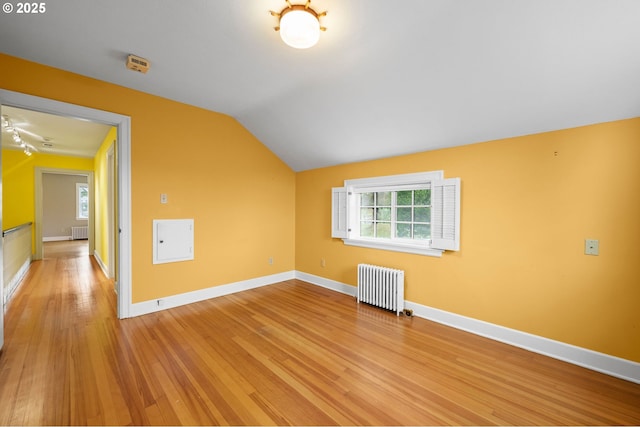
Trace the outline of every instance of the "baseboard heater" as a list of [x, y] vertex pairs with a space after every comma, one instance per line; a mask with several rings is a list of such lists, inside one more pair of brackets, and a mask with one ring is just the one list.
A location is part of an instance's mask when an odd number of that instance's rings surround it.
[[362, 302], [377, 306], [387, 310], [395, 311], [398, 316], [404, 309], [404, 271], [395, 269], [367, 264], [358, 264], [357, 292], [357, 299], [358, 303]]
[[72, 240], [79, 240], [88, 239], [88, 229], [87, 225], [82, 227], [71, 227], [72, 235]]

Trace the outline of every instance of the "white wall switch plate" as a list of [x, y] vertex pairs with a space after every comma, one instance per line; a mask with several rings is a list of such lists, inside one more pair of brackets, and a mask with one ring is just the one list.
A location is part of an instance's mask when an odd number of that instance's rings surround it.
[[599, 241], [594, 239], [586, 239], [585, 242], [585, 254], [588, 255], [595, 255], [595, 256], [599, 255]]

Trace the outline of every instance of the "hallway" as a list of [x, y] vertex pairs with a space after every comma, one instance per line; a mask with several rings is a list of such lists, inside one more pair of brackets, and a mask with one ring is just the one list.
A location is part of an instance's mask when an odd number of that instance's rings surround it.
[[[106, 279], [96, 262], [89, 254], [87, 241], [45, 242], [43, 260], [33, 262], [30, 269], [9, 305], [5, 319], [5, 344], [0, 362], [0, 425], [68, 424], [83, 422], [91, 424], [105, 422], [89, 418], [85, 412], [92, 409], [90, 392], [99, 393], [98, 383], [101, 366], [92, 366], [94, 344], [110, 339], [105, 334], [105, 323], [116, 323], [116, 304], [112, 281]], [[68, 402], [71, 394], [78, 400], [74, 403]]]

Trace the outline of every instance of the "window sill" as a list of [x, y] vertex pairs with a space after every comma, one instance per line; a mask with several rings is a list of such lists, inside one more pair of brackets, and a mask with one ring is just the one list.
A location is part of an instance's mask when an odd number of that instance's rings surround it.
[[342, 239], [345, 245], [364, 247], [369, 248], [386, 250], [400, 252], [409, 253], [427, 256], [441, 257], [443, 250], [429, 248], [422, 246], [397, 243], [393, 243], [376, 241], [359, 239]]

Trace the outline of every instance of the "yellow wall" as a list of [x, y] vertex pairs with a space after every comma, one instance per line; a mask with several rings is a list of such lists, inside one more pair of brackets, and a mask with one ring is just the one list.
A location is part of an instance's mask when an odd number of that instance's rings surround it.
[[[0, 54], [0, 67], [3, 71], [2, 88], [127, 115], [132, 118], [132, 239], [133, 303], [294, 269], [355, 285], [355, 264], [365, 261], [406, 270], [407, 300], [640, 362], [640, 285], [640, 250], [636, 244], [640, 234], [640, 118], [380, 160], [314, 170], [295, 174], [234, 119], [212, 112]], [[345, 246], [340, 240], [330, 239], [330, 187], [339, 186], [347, 179], [443, 169], [446, 177], [462, 178], [462, 249], [437, 258]], [[152, 220], [161, 218], [195, 218], [195, 261], [152, 265]], [[3, 176], [5, 185], [4, 228], [31, 219], [27, 215], [11, 216], [9, 203], [17, 203], [26, 212], [33, 198], [8, 194], [13, 164], [6, 165], [3, 156]], [[601, 254], [597, 257], [583, 255], [585, 238], [599, 239]], [[165, 126], [169, 116], [172, 123], [189, 123], [178, 132]], [[169, 204], [160, 204], [160, 193], [168, 193]]]
[[[131, 116], [132, 298], [134, 303], [286, 271], [294, 270], [295, 173], [231, 117], [5, 55], [0, 55], [0, 67], [3, 71], [2, 88]], [[195, 222], [195, 261], [152, 265], [152, 220], [165, 218], [193, 218]], [[160, 204], [160, 193], [168, 193], [169, 204]], [[178, 130], [174, 129], [176, 123], [186, 124]], [[274, 257], [273, 265], [268, 264], [269, 257]]]
[[117, 136], [117, 128], [113, 126], [104, 139], [94, 158], [94, 173], [95, 215], [95, 240], [94, 244], [96, 253], [107, 267], [112, 260], [109, 260], [108, 235], [108, 182], [107, 159], [107, 154], [109, 150], [115, 143]]
[[[406, 298], [414, 302], [624, 358], [640, 362], [640, 153], [640, 118], [626, 120], [380, 160], [332, 167], [298, 173], [296, 189], [296, 266], [298, 270], [353, 285], [356, 281], [356, 264], [363, 262], [403, 269], [406, 273]], [[330, 239], [331, 187], [342, 186], [345, 179], [397, 174], [444, 169], [445, 177], [460, 177], [462, 181], [461, 250], [437, 258], [346, 246], [338, 239]], [[600, 256], [584, 256], [584, 238], [600, 239]], [[321, 258], [326, 259], [326, 268], [321, 267]]]
[[7, 229], [22, 224], [35, 221], [35, 167], [67, 169], [93, 171], [93, 159], [88, 159], [37, 153], [27, 156], [21, 151], [2, 149], [2, 173], [3, 191], [2, 196], [3, 228]]

